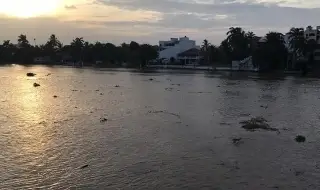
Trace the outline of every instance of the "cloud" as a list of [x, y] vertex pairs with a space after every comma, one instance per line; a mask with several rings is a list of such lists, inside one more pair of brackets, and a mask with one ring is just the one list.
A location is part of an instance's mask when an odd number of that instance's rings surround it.
[[[16, 39], [16, 36], [24, 32], [40, 40], [45, 41], [51, 33], [55, 33], [62, 38], [61, 40], [67, 43], [74, 37], [81, 36], [90, 41], [102, 40], [119, 44], [124, 41], [135, 40], [139, 42], [146, 42], [155, 44], [159, 40], [164, 40], [171, 37], [188, 36], [200, 42], [205, 38], [214, 43], [218, 44], [225, 38], [228, 28], [232, 26], [239, 26], [252, 31], [259, 35], [263, 35], [269, 31], [287, 32], [290, 27], [305, 27], [309, 25], [317, 24], [320, 16], [320, 0], [310, 0], [306, 1], [298, 0], [63, 0], [63, 5], [60, 12], [53, 18], [37, 18], [24, 20], [4, 18], [0, 20], [0, 25], [3, 30], [0, 40], [4, 38], [11, 38]], [[75, 7], [78, 11], [68, 11], [74, 9]]]
[[217, 1], [203, 0], [186, 0], [182, 1], [176, 0], [160, 0], [156, 1], [144, 0], [97, 0], [96, 3], [106, 5], [110, 5], [129, 10], [145, 10], [158, 12], [164, 15], [160, 21], [156, 24], [151, 24], [154, 26], [170, 27], [180, 29], [198, 29], [198, 31], [208, 30], [213, 28], [226, 30], [226, 28], [233, 26], [240, 26], [246, 29], [256, 31], [261, 35], [271, 30], [279, 30], [280, 32], [284, 32], [293, 26], [305, 27], [307, 25], [312, 25], [317, 23], [320, 16], [320, 8], [308, 8], [290, 7], [289, 4], [299, 3], [305, 5], [304, 1], [295, 1], [289, 0], [285, 1], [269, 0], [221, 0]]
[[66, 5], [65, 4], [65, 9], [70, 10], [74, 10], [78, 8], [74, 5], [68, 5], [70, 6]]

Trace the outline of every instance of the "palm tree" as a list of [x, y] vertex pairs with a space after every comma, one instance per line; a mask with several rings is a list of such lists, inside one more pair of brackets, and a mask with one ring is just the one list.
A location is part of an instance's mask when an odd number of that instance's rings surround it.
[[227, 36], [228, 41], [236, 40], [235, 38], [242, 36], [246, 35], [245, 34], [245, 32], [241, 29], [243, 28], [237, 27], [231, 27], [227, 33], [228, 38]]
[[262, 47], [262, 51], [263, 57], [268, 65], [265, 65], [267, 69], [284, 69], [287, 58], [287, 48], [285, 47], [284, 40], [284, 36], [282, 33], [274, 32], [269, 32], [266, 36], [266, 41]]
[[226, 39], [222, 41], [219, 47], [219, 49], [221, 53], [221, 57], [222, 57], [221, 59], [223, 63], [227, 64], [231, 64], [232, 58], [231, 60], [232, 52], [232, 48], [230, 44], [227, 39]]
[[249, 56], [248, 50], [249, 49], [248, 42], [246, 37], [246, 33], [239, 27], [233, 28], [235, 27], [231, 27], [227, 33], [227, 42], [228, 42], [231, 49], [231, 58], [237, 60], [241, 60]]
[[289, 32], [288, 31], [290, 47], [295, 54], [303, 54], [301, 53], [305, 51], [304, 50], [306, 42], [304, 35], [304, 29], [302, 28], [291, 28]]
[[205, 39], [202, 44], [201, 49], [201, 51], [203, 55], [205, 58], [206, 63], [208, 64], [210, 61], [210, 48], [211, 44], [209, 43], [207, 39]]
[[19, 47], [24, 48], [31, 46], [30, 45], [28, 39], [27, 41], [27, 36], [22, 34], [18, 36], [18, 41]]
[[[292, 65], [296, 65], [297, 58], [298, 58], [304, 55], [306, 50], [306, 40], [304, 36], [304, 29], [302, 28], [293, 28], [295, 27], [291, 28], [289, 32], [287, 33], [289, 37], [289, 45], [290, 49], [289, 50], [291, 54], [292, 58], [292, 63], [291, 68], [292, 66]], [[290, 65], [286, 66], [289, 67], [289, 66]]]
[[78, 37], [74, 39], [73, 40], [70, 45], [71, 47], [71, 51], [72, 57], [76, 59], [78, 61], [82, 60], [82, 51], [84, 46], [84, 42], [83, 37]]

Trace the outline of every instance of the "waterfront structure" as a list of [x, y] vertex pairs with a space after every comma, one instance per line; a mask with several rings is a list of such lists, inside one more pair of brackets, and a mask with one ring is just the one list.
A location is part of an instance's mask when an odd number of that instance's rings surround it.
[[[193, 40], [190, 40], [189, 38], [185, 36], [186, 37], [174, 38], [169, 39], [171, 40], [165, 41], [159, 41], [159, 60], [160, 60], [165, 63], [174, 62], [178, 61], [177, 60], [181, 59], [181, 55], [179, 58], [179, 54], [180, 54], [187, 51], [187, 50], [196, 49], [200, 50], [200, 47], [195, 44], [197, 43]], [[191, 61], [194, 59], [192, 58], [193, 59], [189, 61]]]

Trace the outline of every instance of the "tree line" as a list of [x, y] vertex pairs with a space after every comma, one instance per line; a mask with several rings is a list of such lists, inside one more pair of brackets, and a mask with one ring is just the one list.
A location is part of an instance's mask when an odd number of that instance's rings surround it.
[[21, 34], [18, 38], [17, 45], [8, 40], [4, 41], [2, 45], [0, 45], [0, 63], [7, 64], [5, 63], [10, 63], [33, 64], [35, 57], [48, 57], [51, 61], [52, 64], [56, 64], [68, 56], [69, 61], [77, 62], [81, 61], [85, 63], [94, 63], [99, 62], [100, 66], [120, 65], [122, 63], [127, 63], [133, 67], [142, 67], [149, 61], [158, 58], [158, 47], [147, 44], [139, 44], [133, 41], [130, 44], [122, 43], [119, 47], [111, 43], [102, 43], [100, 42], [90, 43], [86, 41], [81, 37], [74, 38], [69, 45], [63, 45], [54, 34], [51, 35], [46, 43], [41, 45], [32, 45], [28, 40], [26, 35]]
[[[289, 44], [285, 44], [284, 34], [277, 32], [269, 32], [263, 38], [256, 36], [252, 31], [245, 31], [239, 27], [230, 27], [226, 34], [226, 38], [217, 46], [210, 44], [205, 38], [200, 49], [204, 59], [203, 61], [208, 64], [225, 64], [230, 65], [233, 60], [242, 60], [252, 55], [253, 64], [263, 70], [274, 70], [289, 69], [294, 65], [301, 67], [314, 63], [313, 53], [316, 48], [317, 44], [315, 40], [306, 40], [303, 28], [291, 28], [289, 32]], [[148, 44], [140, 44], [133, 41], [128, 44], [124, 43], [119, 46], [109, 43], [103, 43], [99, 42], [91, 43], [86, 41], [81, 37], [74, 38], [71, 43], [64, 46], [54, 34], [51, 35], [46, 43], [41, 45], [31, 44], [25, 35], [21, 34], [18, 38], [17, 45], [8, 40], [4, 41], [0, 48], [0, 63], [17, 63], [32, 64], [35, 57], [49, 57], [54, 65], [68, 55], [75, 62], [80, 61], [91, 64], [99, 61], [100, 66], [119, 65], [124, 62], [133, 67], [144, 67], [150, 60], [154, 60], [158, 58], [158, 51], [159, 47]], [[307, 62], [300, 60], [304, 60], [300, 58], [307, 58]]]
[[201, 51], [204, 57], [206, 62], [231, 64], [232, 60], [242, 60], [252, 55], [253, 64], [263, 70], [274, 70], [293, 69], [292, 66], [295, 65], [297, 70], [314, 63], [314, 51], [317, 47], [317, 44], [315, 40], [309, 40], [305, 37], [303, 28], [291, 28], [287, 35], [289, 39], [285, 40], [285, 34], [277, 32], [269, 32], [263, 37], [258, 37], [252, 31], [245, 32], [241, 27], [231, 27], [226, 34], [227, 36], [218, 47], [209, 43], [208, 40], [204, 40], [201, 47]]

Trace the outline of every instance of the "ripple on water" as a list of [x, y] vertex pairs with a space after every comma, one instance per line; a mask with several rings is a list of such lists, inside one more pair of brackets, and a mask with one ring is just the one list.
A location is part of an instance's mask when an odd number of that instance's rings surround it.
[[[319, 122], [320, 101], [316, 84], [318, 79], [308, 80], [293, 77], [276, 80], [265, 77], [261, 80], [253, 80], [242, 74], [227, 77], [200, 73], [133, 73], [125, 70], [120, 72], [114, 71], [52, 67], [17, 67], [0, 67], [1, 84], [0, 145], [0, 189], [138, 189], [291, 189], [316, 189], [320, 186], [319, 175], [319, 134], [316, 126]], [[267, 119], [270, 126], [281, 130], [281, 134], [264, 131], [246, 132], [238, 122], [261, 116]], [[33, 88], [34, 80], [26, 80], [26, 72], [36, 72], [41, 87]], [[297, 143], [294, 138], [298, 135], [304, 135], [308, 140], [304, 143]], [[59, 98], [53, 99], [54, 94]]]

